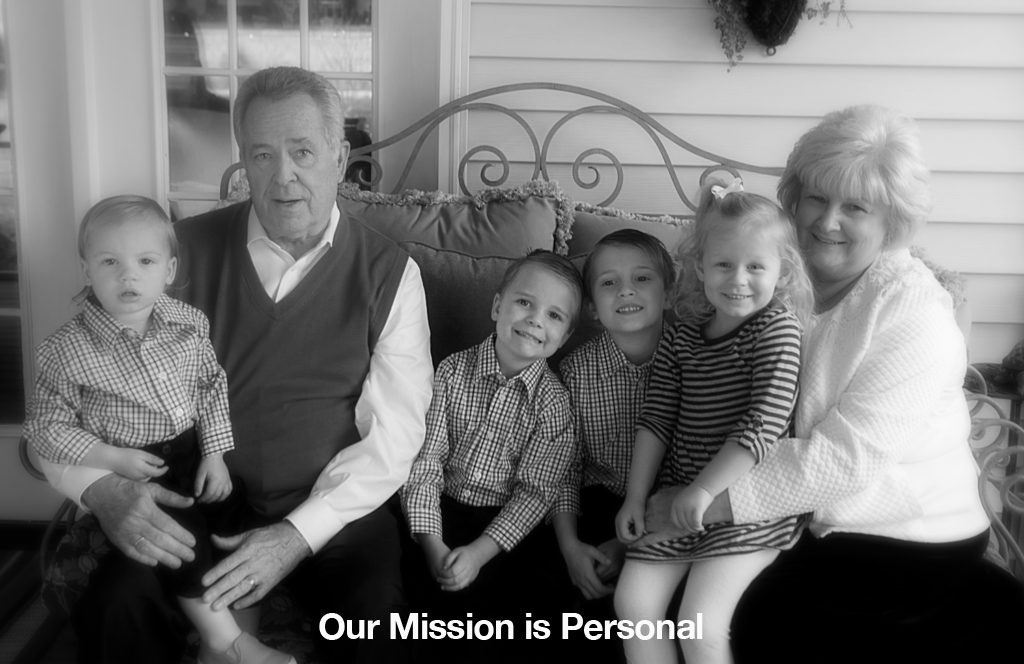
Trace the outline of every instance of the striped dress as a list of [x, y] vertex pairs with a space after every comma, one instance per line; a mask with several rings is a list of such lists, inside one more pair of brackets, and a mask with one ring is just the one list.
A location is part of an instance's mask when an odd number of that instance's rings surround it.
[[[700, 331], [704, 320], [679, 322], [670, 330], [655, 358], [647, 398], [637, 424], [653, 432], [668, 447], [658, 478], [658, 486], [689, 485], [728, 439], [750, 451], [759, 463], [773, 442], [788, 432], [797, 394], [800, 353], [800, 326], [793, 315], [777, 305], [768, 306], [727, 336], [706, 340]], [[683, 562], [768, 548], [789, 549], [795, 544], [806, 518], [799, 516], [748, 524], [711, 524], [704, 532], [628, 549], [627, 557], [654, 562]]]

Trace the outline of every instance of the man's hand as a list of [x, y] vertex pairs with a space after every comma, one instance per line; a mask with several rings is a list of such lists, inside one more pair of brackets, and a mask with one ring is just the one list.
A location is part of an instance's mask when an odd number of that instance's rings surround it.
[[605, 584], [598, 572], [599, 569], [607, 568], [612, 565], [612, 561], [607, 555], [597, 548], [574, 538], [572, 542], [567, 542], [561, 551], [572, 583], [577, 587], [586, 599], [591, 600], [606, 596], [614, 591], [614, 586]]
[[195, 558], [192, 548], [195, 544], [195, 537], [161, 509], [159, 505], [180, 508], [190, 507], [193, 500], [155, 484], [140, 482], [111, 474], [101, 478], [85, 489], [81, 502], [95, 514], [103, 531], [114, 545], [129, 558], [149, 566], [161, 564], [175, 569]]
[[211, 604], [214, 611], [226, 608], [243, 609], [253, 605], [261, 599], [296, 567], [301, 560], [312, 553], [307, 543], [291, 523], [282, 521], [268, 526], [248, 531], [233, 537], [212, 536], [214, 544], [219, 548], [233, 551], [204, 575], [201, 581], [207, 588], [202, 597], [203, 601]]

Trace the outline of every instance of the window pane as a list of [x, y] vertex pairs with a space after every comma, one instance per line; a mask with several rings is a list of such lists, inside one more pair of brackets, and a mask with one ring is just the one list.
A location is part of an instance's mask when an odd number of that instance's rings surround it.
[[[336, 80], [331, 81], [339, 91], [345, 111], [345, 136], [352, 148], [362, 147], [373, 142], [372, 111], [372, 82], [368, 80]], [[370, 174], [370, 165], [363, 163], [357, 163], [349, 166], [345, 175], [345, 180], [351, 182], [363, 182], [368, 181]], [[360, 172], [362, 176], [362, 181], [357, 176]]]
[[188, 66], [218, 68], [226, 68], [228, 64], [228, 47], [225, 6], [215, 2], [185, 2], [181, 0], [164, 0], [165, 64], [169, 66]]
[[372, 47], [371, 0], [310, 0], [310, 65], [313, 70], [320, 71], [368, 73], [372, 71]]
[[210, 211], [218, 204], [218, 201], [208, 200], [195, 200], [183, 199], [169, 201], [170, 214], [172, 221], [177, 221]]
[[299, 0], [238, 0], [238, 66], [243, 69], [251, 68], [256, 70], [271, 66], [280, 66], [287, 65], [296, 66], [300, 65]]
[[21, 319], [17, 249], [17, 202], [13, 179], [13, 170], [7, 77], [6, 41], [2, 2], [0, 2], [0, 423], [11, 424], [23, 422], [25, 408], [22, 363], [23, 359], [22, 350]]
[[169, 169], [171, 191], [203, 192], [217, 195], [221, 173], [232, 161], [230, 124], [227, 77], [199, 76], [167, 76]]

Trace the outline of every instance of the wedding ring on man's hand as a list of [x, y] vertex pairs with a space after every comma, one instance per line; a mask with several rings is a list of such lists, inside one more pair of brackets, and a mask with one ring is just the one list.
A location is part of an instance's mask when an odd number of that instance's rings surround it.
[[142, 542], [147, 538], [141, 535], [137, 537], [138, 538], [134, 541], [133, 546], [134, 548], [138, 549]]
[[256, 584], [256, 580], [250, 577], [246, 579], [250, 590], [254, 588]]

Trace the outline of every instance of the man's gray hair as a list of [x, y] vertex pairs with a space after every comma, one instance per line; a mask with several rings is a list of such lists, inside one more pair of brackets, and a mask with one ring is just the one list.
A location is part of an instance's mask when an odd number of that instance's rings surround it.
[[240, 150], [244, 152], [245, 147], [242, 127], [247, 113], [253, 101], [259, 98], [265, 98], [277, 101], [301, 94], [306, 94], [315, 102], [321, 113], [324, 123], [326, 140], [332, 148], [339, 151], [344, 137], [344, 110], [340, 96], [336, 88], [324, 76], [296, 67], [273, 67], [258, 71], [247, 79], [240, 88], [235, 103], [233, 114], [233, 130]]

